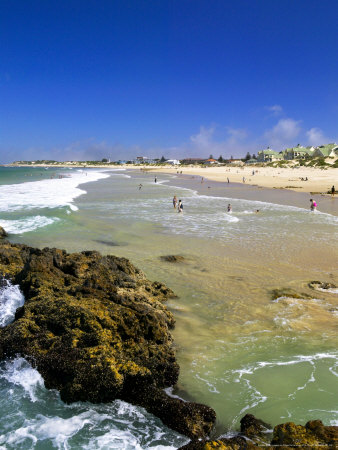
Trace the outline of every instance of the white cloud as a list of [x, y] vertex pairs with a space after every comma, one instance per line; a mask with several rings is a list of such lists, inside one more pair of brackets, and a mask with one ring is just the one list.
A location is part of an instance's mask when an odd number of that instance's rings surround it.
[[210, 148], [208, 147], [212, 144], [212, 140], [215, 129], [214, 127], [206, 128], [203, 126], [200, 127], [200, 131], [198, 134], [190, 136], [190, 141], [199, 149]]
[[283, 111], [283, 109], [281, 105], [275, 104], [277, 105], [268, 106], [265, 108], [269, 111], [274, 115], [276, 115], [276, 116], [282, 113]]
[[301, 131], [300, 122], [290, 118], [285, 119], [280, 119], [276, 125], [272, 129], [268, 130], [264, 133], [264, 137], [266, 140], [268, 145], [278, 150], [286, 147], [289, 145], [295, 145], [294, 142], [295, 138], [298, 137]]
[[308, 139], [308, 143], [313, 146], [316, 146], [325, 144], [329, 142], [329, 141], [332, 142], [327, 138], [325, 137], [321, 129], [314, 127], [309, 130], [306, 133]]
[[221, 155], [225, 158], [227, 158], [233, 155], [240, 157], [244, 156], [247, 151], [253, 151], [253, 143], [249, 144], [245, 141], [248, 135], [247, 130], [240, 128], [212, 126], [209, 127], [201, 126], [198, 134], [191, 135], [188, 143], [165, 150], [166, 153], [173, 157], [179, 158], [190, 157], [207, 157], [211, 154], [217, 158]]

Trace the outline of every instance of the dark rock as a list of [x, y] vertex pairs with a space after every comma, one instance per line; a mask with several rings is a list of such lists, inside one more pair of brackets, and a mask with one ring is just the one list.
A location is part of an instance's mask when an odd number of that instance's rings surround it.
[[5, 231], [3, 227], [0, 226], [0, 239], [4, 238], [8, 236], [7, 232]]
[[282, 288], [278, 289], [273, 289], [271, 292], [273, 301], [274, 300], [283, 297], [301, 299], [311, 299], [313, 298], [309, 295], [305, 293], [299, 293], [296, 291], [290, 288]]
[[193, 441], [179, 448], [179, 450], [210, 450], [214, 449], [225, 450], [253, 450], [259, 448], [244, 438], [239, 436], [229, 438], [222, 438], [215, 440]]
[[325, 448], [323, 447], [332, 448], [337, 448], [338, 442], [338, 427], [334, 426], [324, 426], [320, 420], [308, 421], [305, 426], [299, 425], [295, 425], [294, 423], [290, 422], [278, 425], [274, 428], [273, 438], [270, 445], [285, 446], [289, 446], [292, 448], [300, 447], [313, 448]]
[[174, 293], [162, 283], [150, 281], [126, 259], [109, 255], [105, 257], [94, 251], [69, 254], [63, 250], [46, 248], [42, 250], [3, 241], [0, 245], [0, 275], [19, 285], [27, 301], [17, 312], [14, 322], [0, 330], [0, 359], [20, 355], [25, 357], [43, 376], [47, 388], [60, 390], [61, 399], [68, 403], [78, 401], [109, 402], [115, 399], [122, 399], [142, 406], [159, 417], [166, 425], [190, 437], [205, 437], [211, 430], [215, 421], [215, 412], [206, 406], [188, 402], [168, 396], [162, 389], [177, 383], [179, 371], [170, 330], [174, 325], [174, 318], [162, 303]]
[[247, 437], [259, 444], [263, 443], [267, 444], [269, 440], [267, 433], [271, 432], [272, 426], [257, 418], [251, 414], [247, 414], [240, 420], [241, 428], [241, 432]]
[[101, 240], [95, 240], [93, 241], [107, 246], [113, 247], [118, 246], [124, 246], [128, 244], [124, 243], [119, 243], [111, 241]]
[[338, 287], [332, 283], [326, 282], [315, 281], [311, 281], [308, 285], [310, 288], [316, 290], [321, 289], [326, 290], [335, 289]]
[[185, 260], [186, 259], [182, 256], [178, 255], [164, 255], [166, 256], [162, 256], [159, 258], [163, 261], [175, 263], [184, 262]]

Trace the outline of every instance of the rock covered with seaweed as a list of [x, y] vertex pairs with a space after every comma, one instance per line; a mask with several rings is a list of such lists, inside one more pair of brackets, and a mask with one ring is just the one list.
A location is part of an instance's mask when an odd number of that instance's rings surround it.
[[259, 448], [286, 449], [307, 448], [305, 449], [324, 448], [337, 448], [338, 442], [338, 426], [324, 426], [320, 420], [308, 421], [305, 426], [297, 425], [292, 422], [276, 425], [272, 431], [270, 425], [257, 418], [250, 414], [246, 414], [241, 420], [241, 431], [237, 436], [229, 437], [223, 437], [213, 440], [193, 440], [178, 450], [209, 450], [213, 449], [226, 450], [253, 450]]
[[39, 371], [44, 378], [46, 387], [59, 390], [62, 399], [67, 403], [76, 401], [107, 402], [120, 398], [142, 406], [162, 419], [166, 425], [190, 437], [206, 436], [211, 430], [215, 420], [215, 412], [207, 406], [183, 401], [169, 396], [162, 390], [177, 383], [179, 371], [170, 330], [174, 325], [174, 318], [162, 303], [174, 293], [161, 283], [150, 281], [126, 259], [109, 255], [103, 256], [94, 250], [70, 254], [63, 250], [46, 248], [42, 250], [23, 245], [0, 241], [0, 275], [20, 287], [26, 299], [24, 306], [17, 310], [14, 322], [0, 330], [0, 359], [21, 355], [27, 358]]

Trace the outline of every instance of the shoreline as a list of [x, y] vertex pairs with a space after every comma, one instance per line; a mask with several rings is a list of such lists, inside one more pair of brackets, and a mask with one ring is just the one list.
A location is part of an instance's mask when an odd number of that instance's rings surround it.
[[[246, 183], [232, 182], [228, 183], [225, 181], [207, 178], [205, 174], [189, 174], [183, 170], [183, 174], [172, 173], [164, 170], [158, 171], [155, 169], [148, 171], [141, 170], [136, 173], [135, 169], [131, 167], [131, 173], [142, 176], [148, 173], [149, 175], [156, 174], [160, 182], [161, 180], [161, 174], [175, 176], [168, 179], [166, 185], [186, 188], [197, 192], [198, 195], [217, 196], [232, 199], [241, 199], [255, 201], [261, 201], [267, 203], [273, 203], [282, 205], [298, 207], [306, 210], [310, 208], [310, 198], [313, 198], [318, 204], [318, 212], [327, 213], [338, 217], [338, 204], [337, 197], [333, 198], [329, 195], [325, 194], [311, 194], [308, 192], [303, 192], [287, 189], [274, 189]], [[202, 177], [205, 178], [201, 184]]]
[[279, 190], [284, 190], [330, 196], [328, 192], [334, 184], [338, 191], [338, 170], [334, 168], [329, 168], [323, 169], [316, 167], [311, 167], [277, 168], [265, 166], [244, 166], [240, 167], [222, 166], [203, 167], [187, 166], [138, 166], [125, 164], [121, 165], [109, 165], [105, 164], [91, 165], [76, 164], [72, 165], [68, 164], [51, 165], [45, 164], [37, 164], [33, 165], [21, 164], [8, 164], [3, 167], [59, 168], [96, 169], [132, 170], [136, 171], [156, 173], [165, 173], [174, 175], [182, 171], [184, 175], [199, 176], [212, 181], [217, 181], [227, 183], [228, 177], [231, 183], [235, 183]]

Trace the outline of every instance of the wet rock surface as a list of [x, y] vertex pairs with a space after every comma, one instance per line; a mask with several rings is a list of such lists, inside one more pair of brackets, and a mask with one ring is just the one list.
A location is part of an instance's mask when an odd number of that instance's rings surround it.
[[241, 433], [247, 437], [251, 439], [258, 444], [268, 443], [269, 439], [268, 433], [272, 431], [272, 426], [257, 418], [251, 414], [247, 414], [240, 420], [241, 428]]
[[320, 420], [309, 421], [305, 426], [295, 424], [291, 422], [278, 425], [274, 427], [273, 433], [273, 437], [270, 443], [267, 439], [268, 435], [267, 432], [271, 430], [270, 425], [257, 418], [250, 414], [248, 414], [241, 419], [241, 434], [230, 438], [220, 438], [213, 440], [193, 440], [178, 450], [209, 450], [213, 449], [228, 450], [251, 450], [259, 448], [284, 449], [283, 450], [301, 448], [311, 449], [320, 448], [337, 448], [338, 444], [338, 427], [334, 426], [324, 426]]
[[0, 239], [7, 237], [8, 235], [4, 228], [0, 226]]
[[179, 255], [165, 255], [160, 257], [161, 260], [166, 262], [177, 263], [184, 262], [185, 260], [185, 258], [183, 256]]
[[332, 283], [327, 282], [315, 281], [310, 281], [308, 285], [311, 289], [318, 290], [326, 290], [337, 289], [337, 286]]
[[275, 300], [282, 297], [292, 298], [301, 299], [311, 299], [313, 298], [309, 295], [305, 293], [300, 293], [290, 288], [277, 288], [279, 289], [274, 289], [271, 291], [272, 299]]
[[17, 310], [15, 321], [0, 330], [0, 359], [22, 355], [43, 375], [47, 388], [59, 389], [62, 400], [69, 403], [77, 401], [104, 402], [120, 399], [142, 406], [159, 417], [168, 426], [190, 437], [205, 437], [211, 430], [215, 421], [215, 412], [207, 406], [170, 397], [162, 389], [177, 383], [179, 367], [176, 361], [170, 329], [174, 327], [174, 318], [162, 303], [174, 293], [162, 283], [150, 281], [126, 259], [113, 256], [104, 256], [94, 251], [69, 254], [63, 250], [46, 248], [42, 250], [2, 241], [0, 245], [0, 275], [20, 287], [26, 299], [24, 306]]
[[324, 447], [333, 448], [337, 448], [338, 444], [338, 427], [334, 426], [324, 426], [320, 420], [314, 420], [306, 423], [306, 426], [297, 425], [292, 422], [285, 423], [277, 426], [274, 429], [273, 437], [271, 444], [275, 446], [288, 446], [291, 448], [303, 447], [312, 448]]

